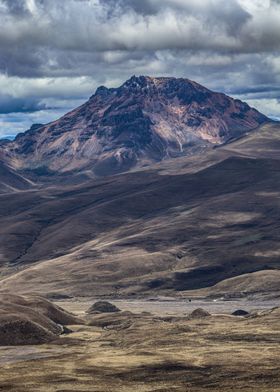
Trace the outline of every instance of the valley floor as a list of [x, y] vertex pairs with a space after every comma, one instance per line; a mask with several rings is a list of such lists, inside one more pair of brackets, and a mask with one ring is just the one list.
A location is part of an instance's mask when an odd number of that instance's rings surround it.
[[[272, 303], [262, 304], [254, 303], [250, 305], [243, 302], [225, 302], [221, 305], [214, 303], [190, 303], [180, 308], [178, 302], [166, 301], [152, 301], [118, 301], [118, 305], [123, 311], [119, 313], [86, 316], [85, 311], [91, 302], [59, 302], [61, 306], [73, 311], [87, 322], [83, 325], [70, 326], [72, 333], [62, 336], [54, 342], [38, 346], [0, 347], [0, 391], [64, 392], [77, 391], [95, 392], [138, 391], [168, 392], [205, 391], [240, 391], [251, 392], [280, 391], [280, 308], [268, 309]], [[262, 308], [259, 312], [253, 312], [253, 316], [247, 318], [230, 316], [230, 311], [247, 306], [247, 310]], [[188, 312], [198, 305], [211, 312], [213, 316], [203, 317], [190, 317]]]

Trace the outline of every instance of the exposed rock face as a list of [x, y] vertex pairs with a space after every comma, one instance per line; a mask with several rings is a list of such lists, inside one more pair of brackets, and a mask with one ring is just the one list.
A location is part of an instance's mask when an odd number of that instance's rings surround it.
[[187, 79], [139, 77], [134, 76], [118, 88], [99, 87], [94, 95], [83, 105], [54, 122], [44, 126], [36, 125], [24, 134], [19, 134], [14, 142], [4, 143], [0, 147], [0, 155], [15, 168], [26, 169], [41, 169], [58, 172], [67, 172], [72, 170], [91, 169], [97, 175], [104, 175], [127, 170], [136, 165], [142, 165], [167, 158], [195, 152], [209, 145], [221, 144], [239, 136], [267, 121], [266, 117], [239, 100], [235, 100], [223, 94], [213, 92], [202, 86]]

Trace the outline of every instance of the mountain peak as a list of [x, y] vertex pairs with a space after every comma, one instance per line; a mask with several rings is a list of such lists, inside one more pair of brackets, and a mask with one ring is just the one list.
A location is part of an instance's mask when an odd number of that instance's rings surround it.
[[136, 76], [134, 75], [124, 83], [123, 84], [120, 88], [121, 89], [128, 89], [131, 91], [141, 92], [150, 88], [154, 88], [155, 86], [155, 78], [152, 78], [147, 76], [139, 75], [141, 76]]
[[174, 85], [177, 84], [186, 84], [191, 85], [195, 82], [192, 82], [188, 79], [177, 78], [173, 77], [157, 77], [145, 76], [143, 75], [137, 76], [134, 75], [124, 83], [121, 87], [137, 88], [139, 89], [147, 87], [153, 87], [158, 88], [163, 87], [171, 83]]
[[105, 86], [101, 85], [103, 86], [99, 86], [96, 91], [95, 94], [95, 95], [106, 96], [107, 96], [110, 91], [110, 89], [109, 89]]
[[102, 98], [107, 98], [114, 93], [119, 95], [128, 94], [133, 94], [146, 96], [149, 95], [151, 96], [159, 94], [175, 97], [177, 93], [179, 99], [187, 95], [189, 101], [195, 99], [195, 94], [207, 95], [210, 90], [195, 82], [185, 78], [165, 77], [154, 77], [141, 75], [139, 76], [134, 75], [117, 88], [108, 88], [105, 86], [98, 87], [94, 95], [89, 99], [94, 99], [95, 97]]
[[134, 166], [152, 163], [163, 159], [196, 153], [201, 150], [240, 137], [269, 119], [242, 101], [233, 99], [223, 94], [213, 92], [199, 84], [188, 79], [167, 77], [133, 76], [117, 88], [99, 87], [89, 101], [51, 124], [35, 126], [30, 130], [2, 148], [2, 153], [8, 161], [18, 167], [32, 169], [44, 166], [53, 171], [65, 172], [73, 170], [90, 169], [97, 175], [110, 174], [128, 169]]

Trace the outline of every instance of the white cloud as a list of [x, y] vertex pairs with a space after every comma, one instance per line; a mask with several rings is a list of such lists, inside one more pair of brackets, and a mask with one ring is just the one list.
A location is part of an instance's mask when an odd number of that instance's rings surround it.
[[92, 94], [90, 93], [97, 87], [93, 78], [85, 76], [79, 77], [61, 77], [51, 78], [47, 77], [43, 78], [30, 78], [10, 77], [4, 74], [0, 74], [0, 90], [1, 94], [9, 94], [15, 97], [26, 97], [30, 96], [37, 97], [49, 97], [62, 96], [79, 97]]
[[280, 103], [278, 99], [269, 99], [263, 98], [265, 99], [261, 99], [255, 100], [257, 99], [251, 99], [247, 100], [248, 104], [254, 107], [258, 110], [270, 117], [273, 118], [280, 118]]
[[25, 113], [24, 115], [21, 113], [15, 113], [4, 115], [0, 115], [0, 138], [4, 138], [8, 137], [13, 136], [20, 132], [23, 132], [29, 129], [32, 124], [37, 123], [47, 123], [53, 121], [61, 116], [65, 113], [65, 110], [43, 110], [45, 111], [40, 111], [32, 113]]
[[238, 0], [239, 4], [248, 12], [253, 14], [257, 12], [261, 12], [267, 9], [271, 6], [270, 0]]

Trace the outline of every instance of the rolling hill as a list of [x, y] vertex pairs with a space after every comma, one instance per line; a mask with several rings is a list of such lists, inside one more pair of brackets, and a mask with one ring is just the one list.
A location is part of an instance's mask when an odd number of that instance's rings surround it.
[[[168, 161], [164, 164], [97, 180], [91, 180], [76, 186], [52, 186], [26, 192], [0, 196], [1, 229], [0, 234], [2, 280], [0, 290], [12, 290], [15, 285], [20, 292], [35, 292], [43, 294], [58, 293], [79, 296], [135, 296], [163, 294], [190, 295], [189, 290], [195, 290], [193, 294], [205, 293], [205, 289], [235, 277], [248, 279], [248, 275], [255, 273], [252, 294], [265, 291], [272, 280], [274, 289], [279, 279], [279, 201], [280, 167], [277, 153], [280, 136], [278, 125], [272, 124], [258, 129], [245, 138], [202, 155], [199, 168], [198, 157], [187, 157]], [[239, 281], [235, 291], [231, 284], [229, 292], [233, 295], [245, 295], [238, 291]], [[262, 271], [267, 278], [264, 290]], [[215, 287], [208, 294], [212, 296], [215, 292]], [[221, 286], [217, 287], [217, 294], [221, 293]]]

